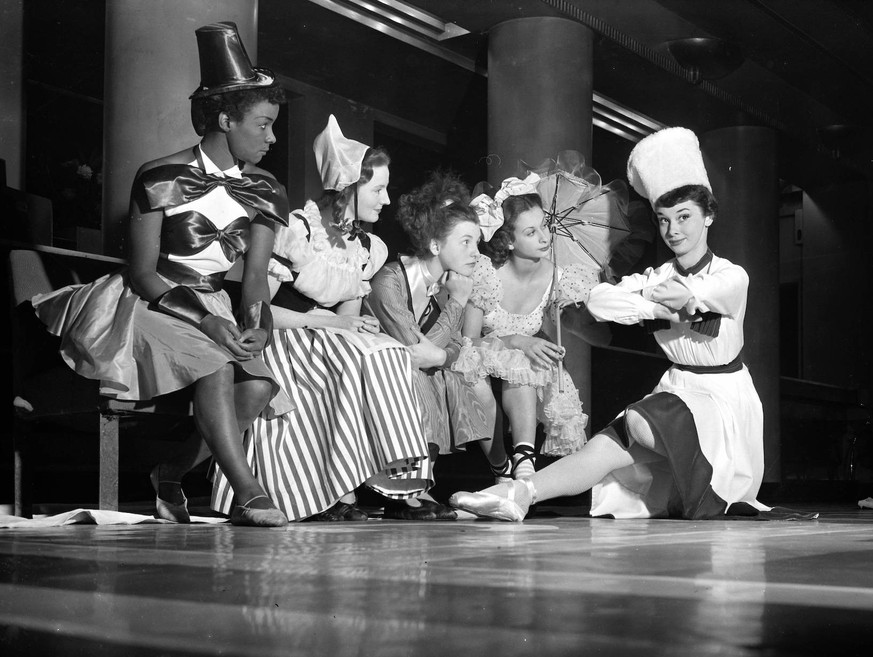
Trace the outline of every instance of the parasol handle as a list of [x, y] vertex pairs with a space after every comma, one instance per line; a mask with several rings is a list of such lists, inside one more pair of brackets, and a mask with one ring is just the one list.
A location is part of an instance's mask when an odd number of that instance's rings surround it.
[[[551, 291], [551, 299], [553, 304], [557, 300], [558, 290], [557, 286], [558, 280], [558, 270], [557, 259], [553, 257], [553, 267]], [[562, 346], [561, 315], [562, 308], [555, 308], [556, 343], [560, 349]], [[563, 394], [563, 359], [558, 361], [558, 392]], [[555, 226], [551, 226], [551, 238], [552, 246], [554, 246], [555, 236]]]
[[[555, 319], [556, 317], [556, 341], [559, 348], [562, 346], [561, 327], [561, 318], [562, 308], [556, 308]], [[563, 358], [558, 363], [558, 392], [563, 394]]]

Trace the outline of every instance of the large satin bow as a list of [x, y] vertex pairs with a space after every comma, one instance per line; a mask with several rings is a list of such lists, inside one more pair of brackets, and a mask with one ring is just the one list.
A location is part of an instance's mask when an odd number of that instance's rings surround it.
[[[187, 255], [200, 252], [212, 243], [217, 241], [228, 261], [233, 262], [248, 249], [250, 229], [250, 223], [248, 217], [244, 216], [234, 220], [222, 229], [218, 229], [213, 222], [200, 213], [191, 213], [187, 221], [181, 222], [178, 231], [171, 229], [166, 232], [161, 246], [176, 254]], [[188, 216], [187, 212], [181, 216]]]
[[284, 226], [288, 225], [289, 204], [284, 189], [272, 179], [259, 174], [246, 174], [241, 178], [225, 177], [206, 173], [200, 168], [179, 164], [170, 164], [157, 167], [142, 174], [141, 179], [150, 207], [154, 209], [176, 206], [193, 201], [220, 186], [224, 187], [228, 194], [240, 203], [255, 210], [268, 218]]
[[488, 194], [481, 194], [475, 197], [470, 203], [477, 214], [484, 241], [489, 241], [493, 235], [504, 223], [502, 204], [508, 197], [526, 194], [537, 194], [537, 184], [541, 177], [535, 173], [531, 173], [523, 180], [516, 177], [511, 177], [504, 180], [492, 199]]

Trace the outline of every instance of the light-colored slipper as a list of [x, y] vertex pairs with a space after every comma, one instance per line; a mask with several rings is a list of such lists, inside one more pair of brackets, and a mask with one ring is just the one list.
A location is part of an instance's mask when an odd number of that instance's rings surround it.
[[523, 505], [518, 504], [515, 499], [516, 487], [514, 483], [510, 485], [507, 497], [502, 497], [491, 493], [459, 491], [451, 496], [449, 500], [450, 505], [478, 516], [513, 522], [520, 522], [524, 520], [530, 506], [535, 498], [535, 492], [532, 484], [528, 479], [516, 480], [521, 482], [527, 487], [530, 494], [530, 502]]

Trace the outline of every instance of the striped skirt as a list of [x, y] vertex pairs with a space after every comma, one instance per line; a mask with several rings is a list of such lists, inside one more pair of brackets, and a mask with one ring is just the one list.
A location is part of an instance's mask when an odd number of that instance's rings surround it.
[[[390, 497], [400, 499], [418, 495], [433, 485], [432, 469], [413, 382], [413, 371], [408, 351], [398, 343], [369, 350], [344, 331], [302, 329], [274, 330], [272, 343], [264, 352], [265, 362], [297, 409], [270, 420], [266, 411], [244, 435], [245, 450], [252, 469], [269, 496], [291, 520], [299, 520], [325, 510], [363, 483]], [[233, 503], [233, 491], [218, 468], [214, 481], [212, 505], [215, 510], [229, 514]]]

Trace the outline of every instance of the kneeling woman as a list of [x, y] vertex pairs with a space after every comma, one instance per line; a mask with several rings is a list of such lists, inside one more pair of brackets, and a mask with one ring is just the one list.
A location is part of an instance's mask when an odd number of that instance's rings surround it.
[[[269, 495], [291, 520], [309, 518], [332, 521], [367, 520], [367, 513], [357, 508], [354, 490], [363, 483], [390, 498], [414, 497], [428, 489], [433, 481], [413, 387], [411, 354], [402, 344], [381, 334], [375, 318], [360, 316], [361, 299], [369, 292], [369, 280], [385, 262], [388, 249], [379, 238], [362, 231], [359, 222], [377, 222], [381, 208], [388, 204], [389, 158], [385, 152], [344, 137], [333, 115], [324, 130], [313, 144], [325, 193], [318, 203], [309, 200], [303, 209], [292, 213], [288, 227], [278, 231], [269, 268], [274, 323], [273, 342], [264, 352], [265, 361], [296, 406], [296, 410], [278, 418], [264, 412], [245, 435], [245, 446], [252, 469]], [[213, 490], [213, 508], [225, 512], [232, 496], [227, 480], [218, 473]]]
[[457, 493], [452, 502], [457, 506], [479, 514], [509, 520], [522, 520], [533, 501], [580, 493], [593, 487], [591, 515], [621, 518], [674, 516], [690, 519], [717, 518], [728, 514], [782, 516], [756, 501], [764, 469], [762, 407], [748, 370], [740, 358], [749, 279], [743, 268], [713, 254], [708, 247], [707, 234], [716, 217], [716, 207], [695, 134], [683, 128], [669, 128], [646, 138], [635, 147], [628, 163], [628, 174], [634, 189], [649, 198], [657, 216], [660, 235], [676, 256], [656, 269], [625, 277], [618, 285], [600, 284], [591, 293], [587, 309], [599, 320], [624, 323], [651, 322], [657, 342], [673, 364], [650, 395], [631, 405], [576, 453], [569, 455], [525, 480], [475, 493]]

